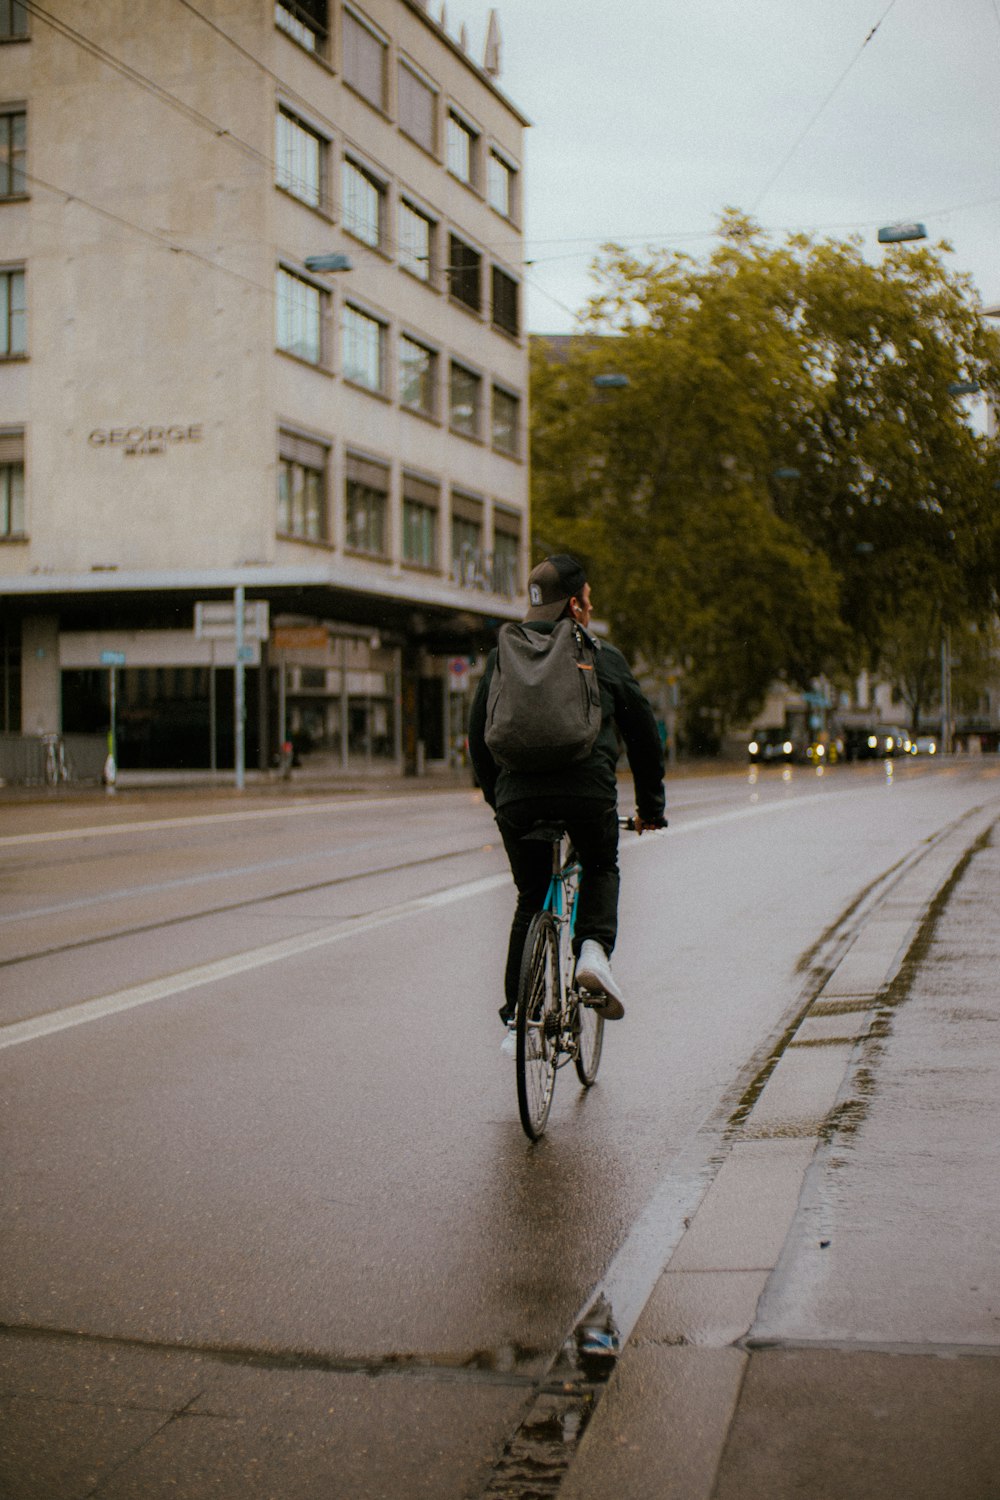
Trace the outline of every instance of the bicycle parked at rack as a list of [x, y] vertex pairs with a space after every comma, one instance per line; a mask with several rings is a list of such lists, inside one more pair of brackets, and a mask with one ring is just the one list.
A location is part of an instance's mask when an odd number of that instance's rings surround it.
[[[581, 865], [560, 823], [540, 823], [526, 836], [552, 844], [552, 876], [542, 910], [533, 917], [526, 937], [520, 973], [516, 1014], [516, 1072], [519, 1113], [523, 1129], [531, 1140], [537, 1140], [544, 1134], [551, 1106], [557, 1070], [572, 1061], [582, 1085], [587, 1089], [595, 1081], [602, 1053], [604, 1021], [593, 1009], [593, 1003], [604, 997], [590, 996], [576, 985], [573, 943]], [[621, 828], [635, 828], [633, 818], [618, 818]]]

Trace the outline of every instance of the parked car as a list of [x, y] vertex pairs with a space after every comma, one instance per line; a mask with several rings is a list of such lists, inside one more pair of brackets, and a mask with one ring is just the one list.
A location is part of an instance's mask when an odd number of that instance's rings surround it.
[[755, 731], [747, 746], [750, 762], [760, 762], [791, 761], [796, 758], [794, 742], [784, 728], [762, 728]]
[[938, 748], [937, 736], [932, 735], [918, 735], [911, 745], [911, 753], [915, 755], [936, 755]]
[[873, 731], [876, 738], [876, 744], [875, 753], [883, 758], [894, 758], [901, 755], [908, 755], [911, 751], [912, 741], [908, 731], [898, 725], [879, 725]]

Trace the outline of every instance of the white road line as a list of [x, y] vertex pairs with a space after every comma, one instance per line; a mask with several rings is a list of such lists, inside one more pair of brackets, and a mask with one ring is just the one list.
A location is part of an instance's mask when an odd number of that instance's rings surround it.
[[[235, 823], [306, 814], [354, 812], [420, 803], [430, 805], [424, 792], [377, 799], [324, 801], [296, 801], [278, 807], [127, 822], [0, 836], [0, 847], [52, 843], [68, 840], [187, 828], [224, 823]], [[471, 793], [458, 793], [465, 797]]]
[[509, 884], [508, 874], [484, 878], [408, 901], [361, 918], [348, 919], [334, 927], [322, 928], [153, 981], [0, 1028], [0, 1049], [8, 1048], [245, 973], [357, 936], [412, 915], [450, 904]]
[[[505, 872], [441, 890], [370, 914], [284, 940], [42, 1015], [28, 1020], [0, 1027], [0, 1050], [8, 1048], [207, 985], [346, 940], [421, 912], [445, 906], [494, 890], [509, 887], [511, 877]], [[698, 831], [704, 828], [803, 806], [828, 794], [822, 793], [776, 802], [743, 807], [689, 821], [671, 830], [671, 836]], [[637, 848], [669, 847], [656, 839], [626, 841], [621, 851], [624, 855]]]

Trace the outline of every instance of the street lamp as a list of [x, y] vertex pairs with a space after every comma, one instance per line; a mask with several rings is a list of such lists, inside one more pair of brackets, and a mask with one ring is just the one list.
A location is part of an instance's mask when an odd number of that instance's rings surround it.
[[919, 240], [927, 238], [927, 233], [925, 225], [919, 222], [912, 222], [886, 226], [878, 229], [877, 238], [879, 243], [898, 243], [908, 241]]
[[307, 256], [304, 262], [306, 269], [312, 272], [334, 272], [349, 271], [353, 269], [353, 263], [347, 255], [339, 253], [331, 253], [331, 254]]

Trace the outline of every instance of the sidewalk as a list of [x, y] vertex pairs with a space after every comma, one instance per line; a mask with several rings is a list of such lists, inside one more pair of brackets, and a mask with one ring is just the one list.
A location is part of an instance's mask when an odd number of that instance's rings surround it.
[[673, 1253], [629, 1337], [558, 1494], [564, 1500], [846, 1500], [980, 1500], [1000, 1496], [1000, 865], [1000, 828], [993, 805], [962, 822], [906, 870], [866, 923], [815, 999], [732, 1141], [728, 1155]]

